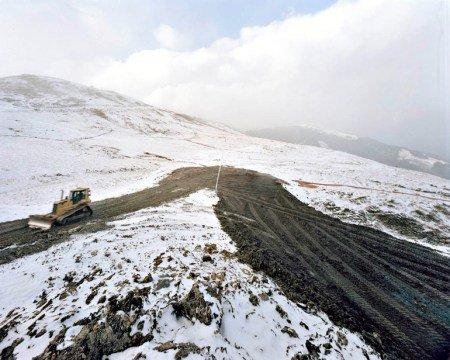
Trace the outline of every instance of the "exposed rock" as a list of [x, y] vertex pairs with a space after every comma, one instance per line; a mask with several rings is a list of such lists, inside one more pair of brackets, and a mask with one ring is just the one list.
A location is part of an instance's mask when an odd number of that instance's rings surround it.
[[208, 294], [215, 298], [219, 300], [222, 298], [222, 291], [223, 289], [221, 285], [213, 282], [208, 285], [206, 290]]
[[313, 360], [313, 358], [309, 355], [305, 354], [301, 354], [299, 353], [295, 355], [290, 359], [293, 360]]
[[126, 313], [131, 312], [129, 311], [134, 310], [136, 314], [139, 314], [142, 308], [143, 304], [143, 298], [149, 294], [150, 288], [146, 287], [148, 288], [136, 289], [128, 292], [126, 296], [119, 301], [117, 296], [113, 296], [108, 299], [108, 303], [107, 307], [109, 312], [114, 313], [120, 310], [124, 311]]
[[256, 295], [252, 294], [249, 297], [249, 299], [250, 303], [254, 306], [258, 306], [259, 304], [259, 299]]
[[217, 247], [218, 246], [214, 243], [207, 243], [205, 246], [204, 251], [209, 254], [214, 254], [218, 252]]
[[154, 350], [160, 351], [161, 352], [165, 352], [169, 350], [179, 350], [175, 355], [175, 360], [180, 360], [185, 358], [189, 356], [191, 353], [198, 354], [202, 351], [201, 350], [198, 346], [193, 343], [174, 343], [173, 341], [169, 341], [167, 342], [162, 344], [155, 347]]
[[298, 324], [303, 327], [307, 330], [309, 330], [309, 328], [307, 324], [306, 324], [302, 321]]
[[38, 338], [45, 334], [47, 332], [45, 328], [43, 328], [38, 332], [36, 333], [35, 337]]
[[236, 256], [232, 253], [224, 249], [225, 250], [221, 250], [221, 253], [224, 258], [227, 259], [227, 260], [232, 258]]
[[168, 288], [170, 286], [171, 282], [171, 280], [167, 278], [166, 278], [158, 281], [155, 287], [155, 291], [158, 291], [164, 288]]
[[5, 339], [8, 333], [8, 328], [7, 330], [6, 326], [2, 326], [4, 327], [0, 327], [0, 342], [3, 341], [4, 337]]
[[143, 360], [147, 359], [147, 356], [144, 354], [140, 352], [132, 359], [135, 360]]
[[199, 284], [194, 284], [189, 292], [184, 299], [180, 302], [176, 302], [172, 304], [172, 306], [177, 317], [183, 316], [193, 321], [195, 319], [206, 325], [210, 325], [212, 321], [212, 315], [210, 307], [212, 303], [206, 301], [203, 295], [199, 289]]
[[14, 351], [16, 346], [17, 346], [25, 339], [21, 338], [17, 338], [19, 339], [14, 340], [12, 344], [11, 345], [4, 348], [0, 353], [0, 359], [5, 360], [15, 360]]
[[152, 281], [153, 281], [153, 278], [150, 272], [149, 274], [148, 274], [142, 279], [141, 283], [148, 283]]
[[98, 289], [97, 289], [93, 291], [88, 295], [88, 297], [86, 299], [86, 303], [87, 305], [90, 304], [93, 299], [98, 293]]
[[189, 274], [189, 278], [192, 279], [194, 279], [198, 277], [200, 275], [197, 273], [195, 273], [191, 271]]
[[298, 338], [298, 336], [297, 332], [293, 329], [286, 326], [281, 330], [282, 333], [286, 333], [288, 335], [293, 338]]
[[36, 358], [37, 360], [72, 359], [102, 359], [103, 356], [122, 351], [130, 347], [139, 346], [148, 341], [152, 340], [153, 336], [150, 334], [143, 335], [140, 331], [130, 336], [131, 327], [142, 312], [144, 298], [148, 296], [150, 289], [149, 287], [140, 289], [138, 288], [128, 292], [126, 296], [120, 298], [116, 295], [109, 297], [106, 309], [106, 317], [104, 322], [99, 322], [101, 313], [80, 320], [75, 324], [83, 326], [80, 332], [74, 337], [72, 345], [62, 350], [56, 349], [64, 340], [66, 328], [61, 331], [50, 343], [42, 354]]
[[337, 334], [337, 343], [338, 345], [347, 346], [348, 344], [348, 339], [346, 337], [342, 332], [338, 331]]
[[201, 352], [201, 349], [196, 345], [192, 343], [181, 343], [177, 345], [179, 350], [175, 355], [175, 360], [180, 360], [185, 358], [189, 356], [191, 353], [198, 354]]
[[58, 341], [52, 342], [42, 354], [36, 358], [36, 360], [71, 359], [91, 359], [100, 360], [105, 355], [122, 351], [133, 346], [139, 346], [147, 341], [151, 341], [153, 337], [149, 334], [145, 336], [139, 332], [132, 336], [130, 334], [132, 324], [128, 315], [122, 313], [107, 316], [104, 323], [98, 323], [96, 318], [83, 327], [79, 334], [73, 340], [74, 344], [62, 350], [57, 350], [57, 344], [61, 342], [65, 337], [58, 335]]
[[313, 358], [319, 358], [320, 348], [321, 347], [317, 346], [314, 344], [309, 340], [307, 340], [305, 344], [307, 349], [309, 353], [309, 354], [313, 356]]
[[161, 352], [166, 352], [167, 350], [176, 349], [176, 345], [173, 341], [169, 341], [164, 343], [163, 343], [155, 347], [154, 346], [154, 350]]
[[160, 255], [156, 257], [153, 261], [154, 269], [155, 269], [163, 262], [162, 255], [164, 254], [160, 254]]
[[282, 309], [280, 305], [277, 304], [275, 310], [276, 308], [276, 310], [282, 318], [286, 319], [287, 317], [288, 319], [288, 314]]

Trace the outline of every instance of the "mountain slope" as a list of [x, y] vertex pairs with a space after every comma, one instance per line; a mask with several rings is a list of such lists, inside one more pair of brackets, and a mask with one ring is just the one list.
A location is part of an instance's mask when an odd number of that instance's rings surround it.
[[8, 103], [11, 108], [31, 109], [54, 108], [92, 106], [148, 106], [137, 100], [126, 97], [112, 91], [101, 90], [91, 87], [81, 85], [68, 81], [55, 78], [32, 75], [22, 75], [18, 76], [5, 77], [0, 79], [0, 100], [4, 108]]
[[[95, 200], [126, 194], [151, 186], [172, 170], [184, 166], [227, 165], [247, 168], [271, 174], [286, 181], [286, 187], [301, 200], [324, 212], [350, 222], [371, 226], [410, 240], [437, 245], [445, 243], [450, 231], [448, 220], [449, 207], [446, 201], [428, 199], [423, 196], [439, 199], [450, 198], [448, 181], [428, 175], [386, 166], [348, 154], [310, 146], [293, 145], [246, 136], [220, 125], [208, 123], [203, 120], [159, 109], [122, 96], [58, 79], [26, 75], [0, 79], [2, 98], [0, 102], [0, 151], [8, 156], [0, 157], [0, 193], [2, 200], [0, 207], [0, 221], [26, 217], [31, 213], [46, 213], [61, 190], [79, 186], [90, 186]], [[361, 189], [320, 187], [312, 189], [299, 186], [296, 180], [353, 185], [385, 191], [370, 191]], [[74, 98], [84, 106], [54, 106], [63, 103], [66, 97]], [[55, 87], [61, 95], [61, 100], [55, 101]], [[27, 91], [29, 81], [33, 90]], [[411, 195], [399, 195], [399, 191]]]
[[445, 178], [450, 180], [450, 164], [446, 161], [436, 156], [387, 144], [368, 138], [361, 138], [351, 135], [328, 131], [315, 127], [305, 125], [305, 126], [280, 127], [248, 131], [249, 135], [270, 139], [292, 143], [322, 147], [345, 152], [382, 163], [387, 165], [425, 172]]
[[[67, 226], [65, 242], [55, 237], [58, 232], [45, 234], [44, 244], [39, 242], [43, 235], [35, 236], [33, 246], [46, 250], [23, 257], [24, 248], [18, 241], [6, 244], [0, 236], [0, 254], [15, 253], [14, 261], [0, 266], [0, 352], [25, 358], [41, 354], [43, 359], [60, 355], [69, 358], [79, 351], [99, 351], [111, 358], [136, 358], [194, 354], [207, 358], [275, 358], [319, 354], [331, 358], [377, 358], [377, 354], [361, 340], [359, 335], [334, 325], [325, 314], [308, 305], [295, 303], [269, 278], [240, 263], [232, 240], [222, 229], [211, 208], [218, 200], [210, 190], [203, 190], [186, 197], [187, 182], [180, 186], [154, 189], [171, 193], [166, 199], [180, 199], [130, 213], [124, 211], [101, 227], [98, 218]], [[365, 225], [448, 254], [450, 185], [447, 180], [427, 174], [395, 168], [341, 152], [250, 137], [217, 124], [159, 109], [119, 95], [56, 79], [25, 75], [0, 79], [0, 152], [7, 155], [0, 157], [0, 222], [49, 211], [60, 190], [82, 185], [91, 187], [94, 200], [116, 197], [154, 186], [175, 168], [225, 165], [254, 170], [274, 176], [283, 187], [301, 201], [345, 222]], [[306, 182], [346, 184], [354, 187], [303, 186]], [[223, 213], [239, 224], [253, 219]], [[258, 217], [257, 212], [248, 203], [248, 211]], [[216, 184], [215, 170], [208, 180]], [[376, 343], [381, 334], [369, 334]], [[263, 231], [270, 239], [270, 228]], [[86, 348], [85, 343], [96, 344]]]

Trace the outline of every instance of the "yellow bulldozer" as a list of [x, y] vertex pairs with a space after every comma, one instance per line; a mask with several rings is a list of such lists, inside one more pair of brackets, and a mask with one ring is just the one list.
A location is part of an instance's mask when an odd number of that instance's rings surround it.
[[45, 230], [49, 230], [53, 225], [63, 225], [85, 217], [91, 216], [93, 212], [90, 206], [91, 202], [90, 197], [90, 188], [77, 188], [70, 191], [69, 196], [64, 197], [64, 192], [61, 193], [61, 199], [53, 203], [53, 209], [51, 213], [43, 215], [31, 215], [29, 218], [28, 224], [30, 228], [37, 228]]

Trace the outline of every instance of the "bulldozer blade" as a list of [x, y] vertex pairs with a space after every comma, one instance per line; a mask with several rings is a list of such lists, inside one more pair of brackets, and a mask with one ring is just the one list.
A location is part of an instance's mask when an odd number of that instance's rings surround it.
[[34, 216], [30, 216], [28, 223], [29, 227], [32, 228], [37, 228], [45, 230], [49, 230], [53, 225], [55, 221], [54, 219], [44, 218], [46, 217]]

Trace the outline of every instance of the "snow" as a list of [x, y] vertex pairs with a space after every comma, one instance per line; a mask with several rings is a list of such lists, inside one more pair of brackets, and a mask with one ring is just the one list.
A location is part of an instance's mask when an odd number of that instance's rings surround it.
[[[83, 327], [75, 322], [95, 313], [102, 319], [106, 316], [104, 304], [98, 304], [99, 296], [125, 295], [132, 289], [152, 286], [144, 306], [146, 313], [134, 323], [144, 322], [144, 333], [156, 321], [153, 340], [110, 356], [110, 359], [129, 359], [141, 353], [153, 359], [174, 355], [174, 350], [162, 354], [154, 348], [169, 341], [177, 343], [195, 343], [201, 350], [201, 357], [269, 359], [291, 357], [298, 353], [308, 353], [305, 345], [306, 339], [323, 348], [326, 343], [332, 344], [329, 354], [322, 356], [328, 359], [365, 359], [363, 350], [373, 359], [379, 358], [357, 335], [332, 324], [325, 314], [307, 312], [287, 299], [272, 281], [261, 274], [253, 272], [250, 267], [239, 262], [233, 254], [236, 249], [228, 235], [222, 231], [212, 207], [218, 200], [213, 191], [202, 190], [183, 199], [155, 208], [149, 208], [128, 215], [111, 223], [111, 228], [94, 234], [75, 235], [67, 242], [55, 246], [43, 252], [0, 266], [0, 326], [8, 313], [20, 314], [13, 329], [0, 345], [0, 350], [20, 337], [24, 339], [15, 349], [16, 359], [29, 359], [41, 353], [53, 337], [66, 326], [64, 341], [58, 345], [58, 350], [70, 346]], [[208, 326], [197, 319], [177, 318], [170, 305], [174, 300], [183, 298], [196, 282], [206, 301], [211, 302], [212, 312], [217, 315]], [[69, 273], [77, 281], [91, 274], [90, 279], [69, 291], [67, 279]], [[202, 260], [207, 244], [215, 244], [217, 249], [210, 254], [214, 262], [206, 262]], [[154, 280], [147, 284], [129, 281], [134, 277], [144, 278], [150, 272]], [[223, 290], [221, 297], [212, 296], [208, 289], [216, 289], [219, 285]], [[281, 331], [285, 327], [295, 330], [299, 337], [292, 337]], [[248, 300], [251, 293], [259, 297], [259, 304], [255, 306]], [[100, 289], [90, 303], [85, 301], [94, 288]], [[43, 333], [40, 337], [29, 336], [32, 323], [36, 333]], [[288, 314], [284, 319], [276, 309], [277, 304]], [[44, 291], [46, 301], [53, 299], [50, 304], [43, 306], [41, 300]], [[157, 290], [161, 280], [168, 280], [168, 285]], [[348, 341], [347, 345], [341, 340], [343, 335]], [[159, 257], [160, 263], [154, 262]]]
[[404, 160], [408, 161], [412, 164], [414, 164], [422, 167], [426, 169], [429, 169], [433, 167], [436, 163], [445, 164], [446, 164], [446, 162], [441, 160], [436, 159], [426, 156], [422, 157], [418, 157], [413, 154], [408, 150], [404, 149], [400, 149], [398, 153], [398, 159], [400, 160]]
[[318, 143], [320, 147], [325, 148], [329, 148], [328, 144], [326, 142], [319, 140]]
[[3, 108], [10, 109], [20, 108], [23, 109], [39, 109], [43, 107], [50, 108], [63, 108], [81, 106], [89, 104], [89, 106], [146, 106], [146, 104], [111, 91], [99, 90], [92, 87], [88, 87], [64, 80], [50, 77], [31, 75], [15, 76], [0, 78], [0, 100]]
[[356, 140], [359, 138], [355, 135], [345, 133], [334, 130], [326, 129], [321, 126], [317, 124], [311, 123], [305, 123], [307, 124], [303, 124], [299, 125], [299, 126], [313, 130], [314, 130], [323, 134], [331, 135], [351, 140]]

